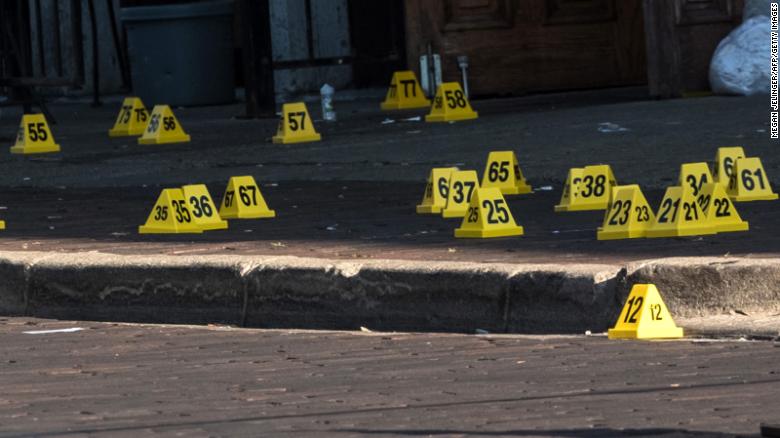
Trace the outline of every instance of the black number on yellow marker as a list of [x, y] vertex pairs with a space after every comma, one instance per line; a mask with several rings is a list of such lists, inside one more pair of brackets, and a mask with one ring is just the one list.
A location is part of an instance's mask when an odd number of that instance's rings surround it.
[[[632, 298], [627, 302], [628, 306], [626, 312], [623, 322], [626, 323], [637, 323], [636, 317], [641, 308], [644, 301], [643, 297], [635, 297], [637, 298]], [[636, 306], [634, 310], [634, 305]]]
[[482, 207], [488, 210], [487, 217], [487, 222], [490, 224], [509, 223], [509, 213], [505, 205], [505, 201], [501, 199], [498, 199], [494, 201], [488, 200], [484, 200], [482, 203]]

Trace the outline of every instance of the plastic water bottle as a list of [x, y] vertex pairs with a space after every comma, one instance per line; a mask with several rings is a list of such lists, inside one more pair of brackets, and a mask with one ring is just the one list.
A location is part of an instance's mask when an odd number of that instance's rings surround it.
[[322, 116], [325, 121], [336, 121], [336, 113], [333, 109], [333, 97], [335, 89], [327, 83], [322, 86], [320, 90], [321, 96]]

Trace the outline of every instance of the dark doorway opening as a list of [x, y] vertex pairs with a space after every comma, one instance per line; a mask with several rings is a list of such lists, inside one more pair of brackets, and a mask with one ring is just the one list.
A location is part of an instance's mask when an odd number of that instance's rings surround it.
[[405, 49], [405, 28], [403, 0], [382, 0], [376, 1], [354, 0], [348, 0], [351, 37], [351, 43], [353, 50], [353, 80], [356, 87], [383, 87], [388, 84], [394, 71], [407, 69]]

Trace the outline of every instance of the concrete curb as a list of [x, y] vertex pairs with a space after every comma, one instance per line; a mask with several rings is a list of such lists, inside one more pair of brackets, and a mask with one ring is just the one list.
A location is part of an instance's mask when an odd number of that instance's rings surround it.
[[632, 284], [640, 282], [656, 282], [673, 315], [682, 317], [703, 316], [737, 310], [756, 312], [780, 312], [780, 260], [705, 258], [652, 260], [621, 267], [608, 265], [498, 264], [380, 260], [364, 261], [339, 261], [290, 257], [244, 256], [125, 256], [92, 252], [76, 253], [0, 252], [0, 313], [52, 318], [171, 323], [220, 323], [259, 327], [335, 329], [356, 329], [363, 326], [379, 330], [474, 332], [477, 328], [492, 332], [563, 333], [606, 330], [615, 320]]
[[638, 283], [654, 283], [662, 294], [666, 303], [673, 315], [681, 317], [691, 317], [726, 314], [733, 310], [759, 315], [780, 313], [780, 259], [716, 258], [670, 258], [644, 261], [627, 266], [627, 284], [632, 285]]

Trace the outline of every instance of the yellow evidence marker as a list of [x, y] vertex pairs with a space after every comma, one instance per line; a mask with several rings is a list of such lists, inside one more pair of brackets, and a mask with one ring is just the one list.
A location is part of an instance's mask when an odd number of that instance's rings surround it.
[[313, 123], [309, 115], [306, 105], [302, 102], [283, 104], [282, 109], [282, 117], [279, 122], [277, 133], [272, 139], [273, 143], [278, 144], [287, 144], [318, 141], [321, 141], [321, 135], [315, 131]]
[[182, 187], [183, 197], [189, 204], [192, 215], [193, 221], [198, 228], [204, 231], [211, 230], [228, 229], [228, 222], [221, 219], [211, 196], [207, 188], [204, 184], [199, 184], [195, 185], [186, 185]]
[[146, 127], [149, 116], [148, 112], [140, 98], [136, 97], [126, 97], [123, 101], [119, 114], [112, 129], [108, 131], [109, 137], [134, 136], [138, 136], [142, 135]]
[[478, 113], [473, 111], [468, 100], [463, 92], [459, 83], [455, 82], [443, 83], [438, 87], [430, 113], [425, 118], [426, 122], [443, 122], [465, 120], [478, 118]]
[[458, 170], [451, 173], [449, 183], [447, 194], [447, 202], [441, 212], [443, 218], [457, 218], [462, 217], [466, 214], [474, 192], [479, 188], [479, 183], [476, 170], [468, 170], [462, 171]]
[[189, 142], [191, 137], [185, 133], [168, 105], [155, 105], [146, 128], [143, 132], [143, 134], [138, 140], [138, 144], [148, 145]]
[[530, 194], [533, 190], [526, 180], [520, 168], [518, 160], [514, 151], [490, 151], [482, 181], [481, 187], [485, 188], [494, 187], [499, 188], [503, 195]]
[[195, 225], [193, 218], [187, 206], [182, 190], [177, 188], [163, 189], [148, 218], [145, 225], [139, 227], [139, 234], [169, 234], [192, 233], [202, 233], [202, 230]]
[[230, 179], [223, 198], [219, 212], [220, 217], [226, 219], [245, 219], [272, 218], [276, 216], [275, 211], [269, 209], [264, 198], [261, 193], [259, 188], [252, 176], [237, 176]]
[[639, 238], [645, 237], [648, 228], [655, 221], [655, 217], [648, 203], [639, 186], [635, 185], [615, 186], [612, 191], [612, 198], [605, 214], [603, 226], [597, 230], [597, 240], [609, 240]]
[[651, 284], [636, 284], [632, 288], [627, 300], [616, 322], [615, 327], [608, 330], [608, 339], [675, 339], [683, 337], [683, 329], [676, 326], [655, 285]]
[[725, 189], [718, 183], [711, 183], [702, 185], [700, 195], [697, 200], [708, 219], [716, 229], [716, 232], [727, 232], [748, 231], [749, 227], [749, 223], [742, 220], [735, 207], [726, 193]]
[[571, 168], [568, 173], [559, 204], [554, 207], [554, 212], [560, 212], [569, 211], [569, 207], [575, 203], [576, 199], [579, 195], [579, 184], [582, 179], [584, 168]]
[[714, 179], [725, 188], [727, 187], [731, 176], [733, 172], [734, 165], [737, 159], [745, 158], [745, 154], [742, 147], [734, 146], [736, 147], [719, 147], [716, 156], [716, 162], [714, 168]]
[[14, 154], [32, 154], [60, 152], [60, 145], [55, 143], [47, 122], [43, 114], [24, 114], [18, 131], [15, 145], [10, 148], [10, 152]]
[[417, 205], [416, 210], [418, 214], [439, 214], [446, 205], [450, 176], [452, 172], [458, 170], [456, 167], [450, 167], [448, 168], [433, 168], [428, 178], [423, 198], [421, 204]]
[[701, 190], [703, 185], [714, 181], [707, 163], [703, 162], [699, 162], [697, 163], [687, 163], [681, 165], [678, 185], [682, 186], [687, 185], [693, 190], [693, 194], [697, 201], [701, 206]]
[[382, 110], [390, 110], [407, 109], [428, 107], [431, 105], [430, 100], [426, 98], [413, 71], [399, 71], [394, 73], [385, 99], [380, 106]]
[[726, 191], [733, 201], [742, 202], [764, 200], [774, 200], [778, 199], [778, 194], [774, 193], [767, 177], [760, 159], [756, 157], [749, 158], [740, 158], [736, 160], [732, 174]]
[[5, 227], [5, 222], [1, 220], [0, 221], [0, 230], [4, 230], [6, 226]]
[[497, 237], [520, 236], [524, 233], [523, 227], [517, 225], [499, 188], [491, 188], [478, 188], [472, 198], [467, 212], [460, 227], [455, 230], [455, 238], [492, 238]]
[[655, 238], [660, 237], [673, 237], [699, 235], [716, 234], [716, 229], [706, 215], [694, 196], [692, 186], [675, 186], [667, 188], [654, 222], [647, 231], [647, 237]]
[[579, 169], [574, 168], [570, 170], [560, 204], [554, 207], [556, 212], [603, 210], [608, 207], [612, 188], [617, 185], [614, 175], [609, 165], [593, 165], [582, 168], [581, 177], [579, 175]]

